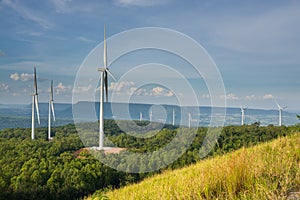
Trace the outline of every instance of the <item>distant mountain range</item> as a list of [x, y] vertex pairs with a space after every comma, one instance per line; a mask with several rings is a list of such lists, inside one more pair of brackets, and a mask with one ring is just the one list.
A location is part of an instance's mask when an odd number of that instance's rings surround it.
[[[150, 120], [150, 114], [152, 111], [152, 121], [172, 124], [173, 120], [173, 108], [175, 113], [175, 124], [177, 125], [181, 124], [187, 126], [189, 123], [188, 113], [191, 114], [190, 126], [210, 126], [212, 108], [203, 106], [199, 107], [182, 107], [171, 105], [160, 105], [160, 106], [148, 104], [122, 103], [104, 103], [104, 115], [105, 119], [136, 120], [140, 120], [142, 114], [142, 120]], [[53, 123], [54, 126], [58, 126], [70, 123], [74, 123], [74, 116], [77, 121], [95, 121], [98, 119], [99, 107], [99, 102], [79, 102], [73, 105], [66, 103], [55, 103], [55, 113], [57, 121]], [[27, 127], [31, 127], [31, 104], [27, 105], [8, 105], [0, 104], [0, 129], [6, 128]], [[260, 121], [261, 125], [278, 124], [278, 110], [247, 109], [245, 112], [245, 124], [251, 124]], [[226, 108], [226, 116], [225, 125], [240, 125], [241, 119], [241, 113], [240, 108]], [[48, 108], [48, 103], [40, 103], [39, 107], [41, 119], [41, 125], [38, 126], [47, 127]], [[299, 122], [295, 114], [284, 111], [282, 120], [284, 125], [293, 125]]]

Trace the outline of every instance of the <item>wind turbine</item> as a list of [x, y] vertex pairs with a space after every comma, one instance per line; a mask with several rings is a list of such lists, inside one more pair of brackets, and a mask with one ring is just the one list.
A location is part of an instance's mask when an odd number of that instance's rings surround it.
[[53, 95], [53, 81], [51, 81], [50, 94], [49, 106], [48, 113], [48, 140], [50, 141], [52, 139], [51, 134], [51, 114], [52, 112], [53, 120], [54, 122], [55, 120], [54, 106]]
[[281, 107], [275, 99], [275, 102], [278, 108], [279, 114], [279, 122], [278, 120], [279, 124], [277, 125], [281, 126], [282, 124], [282, 111], [287, 108], [287, 106]]
[[245, 109], [246, 111], [248, 107], [247, 106], [245, 107], [240, 107], [242, 116], [240, 117], [242, 117], [241, 120], [241, 125], [244, 125], [245, 111]]
[[152, 111], [152, 107], [149, 113], [149, 121], [152, 122], [152, 118], [153, 114]]
[[191, 113], [188, 113], [188, 127], [191, 128], [191, 122], [192, 120]]
[[103, 105], [104, 99], [104, 89], [105, 87], [106, 101], [108, 101], [108, 75], [109, 75], [115, 80], [116, 80], [109, 70], [107, 64], [107, 55], [106, 36], [106, 29], [104, 25], [104, 51], [103, 55], [104, 67], [100, 68], [98, 68], [98, 70], [100, 73], [100, 90], [99, 113], [99, 149], [101, 150], [103, 149], [104, 135], [104, 103]]
[[174, 127], [175, 123], [175, 111], [173, 107], [172, 118], [172, 124]]
[[32, 124], [31, 139], [34, 140], [35, 138], [35, 109], [36, 111], [39, 125], [40, 123], [39, 111], [38, 104], [38, 100], [37, 83], [36, 73], [36, 69], [34, 66], [34, 93], [32, 95]]
[[139, 120], [142, 121], [143, 119], [142, 112], [140, 112], [140, 116]]

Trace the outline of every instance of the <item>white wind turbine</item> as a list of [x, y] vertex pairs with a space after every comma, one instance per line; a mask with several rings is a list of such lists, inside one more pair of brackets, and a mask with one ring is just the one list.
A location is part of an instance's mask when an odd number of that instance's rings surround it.
[[99, 149], [101, 150], [103, 149], [104, 137], [104, 94], [104, 89], [105, 87], [106, 101], [108, 101], [108, 75], [109, 75], [115, 80], [116, 80], [109, 70], [107, 64], [107, 56], [106, 37], [106, 29], [104, 25], [104, 51], [103, 55], [104, 67], [100, 68], [98, 68], [98, 70], [100, 73], [100, 90], [99, 113]]
[[188, 127], [191, 128], [191, 122], [192, 120], [191, 113], [188, 113]]
[[140, 113], [140, 117], [139, 120], [142, 121], [143, 120], [143, 116], [141, 111]]
[[38, 104], [38, 100], [37, 83], [36, 73], [36, 69], [34, 66], [34, 93], [32, 95], [32, 124], [31, 139], [34, 140], [35, 138], [35, 109], [36, 111], [39, 125], [40, 123], [39, 111]]
[[152, 111], [152, 107], [149, 113], [149, 121], [152, 122], [152, 118], [153, 114]]
[[53, 81], [51, 81], [50, 94], [49, 106], [48, 113], [48, 140], [51, 140], [52, 139], [51, 134], [51, 114], [52, 112], [53, 120], [54, 122], [55, 120], [54, 106], [53, 93]]
[[246, 110], [248, 109], [247, 105], [246, 107], [240, 107], [242, 116], [241, 117], [241, 125], [244, 125], [245, 111]]
[[281, 107], [275, 99], [275, 102], [278, 108], [279, 116], [278, 125], [281, 126], [282, 124], [282, 111], [287, 108], [287, 106]]
[[173, 107], [172, 118], [172, 124], [174, 127], [175, 123], [175, 109]]

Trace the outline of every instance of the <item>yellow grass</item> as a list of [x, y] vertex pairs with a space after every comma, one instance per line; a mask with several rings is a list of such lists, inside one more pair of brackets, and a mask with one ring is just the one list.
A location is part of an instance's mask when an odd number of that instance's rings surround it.
[[296, 134], [290, 137], [282, 138], [254, 147], [246, 149], [245, 148], [229, 154], [208, 159], [191, 166], [181, 169], [167, 172], [147, 179], [137, 184], [130, 185], [120, 189], [109, 192], [105, 194], [110, 199], [123, 200], [134, 200], [143, 199], [147, 200], [154, 199], [228, 199], [285, 199], [291, 189], [299, 188], [300, 184], [300, 135]]

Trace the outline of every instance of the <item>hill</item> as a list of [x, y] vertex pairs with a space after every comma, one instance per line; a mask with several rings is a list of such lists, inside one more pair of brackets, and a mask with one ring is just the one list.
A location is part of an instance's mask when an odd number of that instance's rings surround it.
[[221, 156], [217, 156], [197, 163], [179, 170], [169, 171], [144, 180], [145, 181], [105, 193], [109, 199], [184, 199], [288, 199], [298, 199], [300, 188], [300, 133], [285, 137], [269, 142], [249, 148], [243, 148], [237, 151]]
[[[226, 112], [225, 125], [240, 125], [241, 117], [241, 113], [240, 108], [214, 108], [216, 113], [212, 116], [212, 107], [206, 106], [197, 107], [189, 106], [161, 105], [162, 107], [156, 107], [151, 104], [127, 103], [116, 103], [104, 102], [104, 114], [105, 119], [127, 120], [139, 120], [140, 112], [141, 112], [145, 121], [149, 120], [149, 113], [151, 109], [153, 112], [152, 121], [167, 124], [172, 124], [173, 116], [173, 108], [175, 112], [175, 125], [181, 124], [187, 126], [188, 124], [188, 113], [191, 113], [191, 126], [194, 127], [201, 126], [206, 127], [210, 125], [211, 117], [221, 116]], [[55, 113], [57, 121], [52, 124], [54, 126], [59, 126], [74, 123], [73, 118], [80, 122], [93, 122], [97, 121], [95, 112], [98, 113], [99, 109], [99, 102], [79, 102], [75, 104], [61, 103], [55, 103]], [[0, 130], [7, 128], [29, 128], [31, 125], [31, 105], [0, 105]], [[278, 124], [278, 110], [247, 109], [245, 113], [245, 124], [252, 124], [259, 121], [261, 125]], [[47, 126], [48, 118], [48, 103], [42, 102], [39, 105], [41, 121], [41, 126], [36, 123], [36, 127], [42, 127]], [[282, 120], [284, 125], [293, 125], [299, 122], [296, 116], [296, 114], [283, 111], [283, 116]]]

